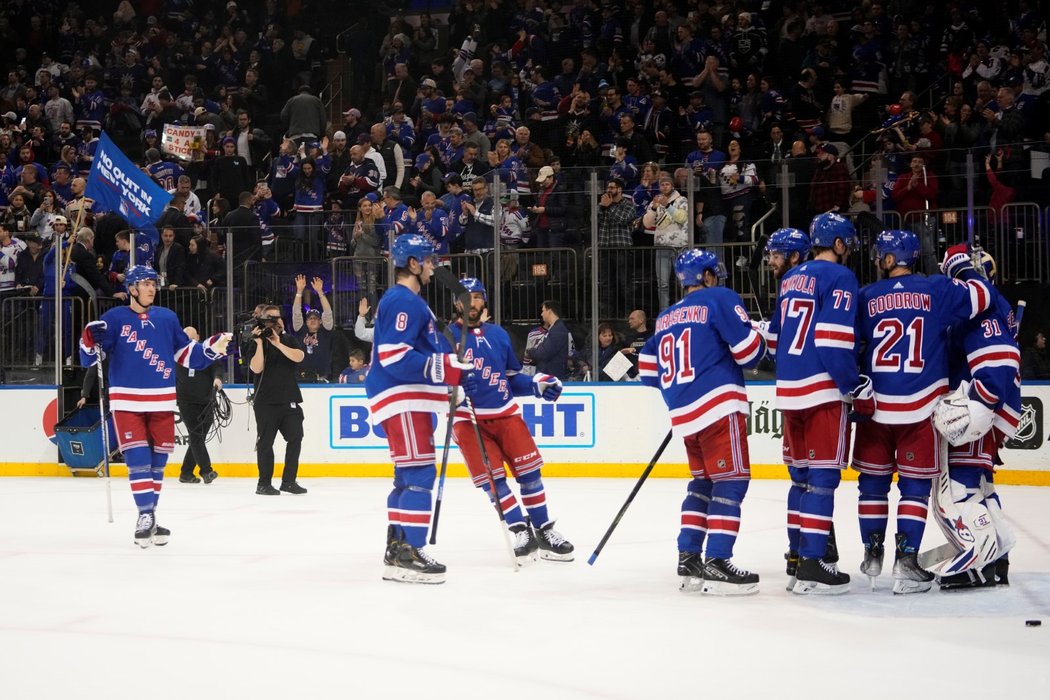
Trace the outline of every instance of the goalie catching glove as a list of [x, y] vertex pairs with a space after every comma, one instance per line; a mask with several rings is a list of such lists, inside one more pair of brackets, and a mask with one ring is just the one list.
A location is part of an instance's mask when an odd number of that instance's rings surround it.
[[533, 392], [536, 397], [549, 401], [556, 401], [562, 392], [563, 388], [562, 382], [556, 376], [545, 374], [538, 374], [533, 376]]
[[950, 444], [956, 446], [976, 441], [985, 435], [992, 427], [995, 411], [981, 398], [982, 388], [979, 382], [971, 382], [963, 381], [955, 392], [943, 398], [938, 404], [934, 412], [934, 425]]

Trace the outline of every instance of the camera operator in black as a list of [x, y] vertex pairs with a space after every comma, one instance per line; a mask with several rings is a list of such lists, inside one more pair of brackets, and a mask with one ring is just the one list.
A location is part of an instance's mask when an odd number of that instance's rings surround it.
[[[304, 494], [308, 491], [296, 483], [303, 432], [302, 396], [296, 379], [299, 364], [304, 360], [305, 353], [299, 340], [285, 332], [279, 307], [270, 305], [264, 309], [251, 333], [254, 341], [246, 354], [255, 385], [253, 403], [257, 426], [257, 462], [259, 470], [257, 495], [278, 495], [283, 491], [294, 494]], [[273, 443], [279, 431], [286, 442], [285, 460], [280, 491], [274, 489], [271, 483], [274, 467]]]
[[[189, 443], [181, 468], [179, 482], [184, 483], [201, 483], [210, 484], [219, 475], [212, 467], [206, 443], [214, 418], [214, 396], [222, 387], [221, 369], [222, 361], [216, 361], [206, 370], [192, 370], [176, 364], [176, 396], [180, 419], [187, 431]], [[199, 341], [199, 335], [194, 327], [185, 327], [185, 331], [190, 340]], [[195, 467], [199, 467], [200, 476], [194, 476]]]

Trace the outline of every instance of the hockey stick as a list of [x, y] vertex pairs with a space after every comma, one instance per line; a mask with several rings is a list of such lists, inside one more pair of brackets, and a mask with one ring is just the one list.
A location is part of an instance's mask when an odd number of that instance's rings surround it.
[[103, 352], [100, 344], [96, 344], [95, 348], [98, 390], [99, 394], [99, 405], [103, 447], [103, 459], [106, 482], [107, 511], [109, 524], [114, 522], [111, 489], [111, 479], [109, 459], [110, 449], [108, 430], [108, 422], [105, 407], [105, 383], [103, 365]]
[[1014, 328], [1013, 337], [1016, 342], [1018, 340], [1020, 328], [1026, 307], [1026, 300], [1019, 300], [1017, 304], [1017, 308], [1014, 315]]
[[[470, 420], [482, 459], [494, 506], [501, 523], [501, 529], [506, 546], [511, 559], [513, 569], [516, 573], [519, 567], [510, 537], [508, 525], [499, 498], [493, 471], [490, 460], [485, 447], [474, 407], [470, 397], [465, 395], [465, 401], [469, 412]], [[450, 328], [446, 324], [442, 329], [445, 338], [452, 346], [456, 348], [455, 340]], [[466, 346], [465, 337], [460, 350]], [[451, 426], [452, 416], [450, 415], [449, 419]]]
[[664, 452], [672, 437], [672, 431], [669, 430], [656, 452], [641, 475], [627, 498], [588, 560], [588, 565], [593, 565], [615, 529], [631, 504], [645, 481]]

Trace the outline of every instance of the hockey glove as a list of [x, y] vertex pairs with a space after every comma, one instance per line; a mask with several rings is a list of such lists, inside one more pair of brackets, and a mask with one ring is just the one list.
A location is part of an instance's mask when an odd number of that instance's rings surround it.
[[466, 389], [468, 394], [476, 388], [472, 363], [459, 360], [454, 354], [444, 353], [435, 353], [427, 361], [424, 371], [425, 375], [433, 382], [437, 384], [446, 384], [451, 386], [462, 385]]
[[852, 398], [852, 409], [849, 416], [850, 419], [856, 422], [865, 421], [871, 418], [875, 411], [876, 406], [872, 384], [870, 378], [864, 375], [860, 375], [861, 381], [859, 385], [849, 394]]
[[941, 271], [947, 276], [951, 278], [962, 278], [962, 275], [967, 272], [974, 272], [972, 255], [969, 245], [965, 243], [961, 243], [950, 247], [946, 252], [943, 260], [941, 264]]
[[555, 401], [559, 398], [563, 388], [562, 382], [556, 376], [545, 374], [538, 374], [533, 376], [533, 393], [538, 398], [542, 398], [547, 401]]
[[82, 343], [86, 351], [90, 353], [98, 351], [101, 351], [101, 347], [105, 342], [108, 332], [108, 327], [106, 321], [99, 320], [88, 323], [85, 327], [82, 336]]
[[205, 356], [211, 359], [217, 359], [226, 355], [228, 345], [232, 339], [232, 334], [227, 332], [213, 335], [208, 338], [202, 343]]
[[981, 395], [983, 387], [979, 387], [977, 382], [972, 383], [962, 382], [957, 390], [940, 401], [934, 413], [934, 425], [951, 445], [956, 446], [970, 443], [979, 439], [991, 430], [995, 411], [984, 402], [987, 397]]

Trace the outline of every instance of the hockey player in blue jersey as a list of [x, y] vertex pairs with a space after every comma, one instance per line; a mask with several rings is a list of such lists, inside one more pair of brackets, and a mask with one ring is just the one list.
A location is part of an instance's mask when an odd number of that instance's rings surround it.
[[472, 365], [458, 360], [438, 331], [435, 316], [420, 295], [422, 288], [431, 280], [437, 257], [431, 243], [418, 234], [402, 234], [392, 243], [391, 257], [395, 267], [396, 283], [382, 296], [376, 312], [371, 367], [365, 382], [373, 426], [382, 426], [387, 436], [395, 473], [393, 489], [387, 499], [389, 520], [384, 579], [415, 583], [443, 583], [447, 569], [423, 551], [431, 518], [431, 495], [436, 475], [432, 414], [447, 410], [450, 386], [471, 383], [473, 376]]
[[127, 464], [132, 494], [139, 512], [134, 539], [139, 547], [166, 545], [171, 531], [157, 524], [155, 515], [168, 456], [174, 450], [174, 412], [176, 405], [176, 364], [193, 369], [205, 369], [224, 354], [231, 337], [229, 333], [217, 334], [200, 343], [191, 340], [183, 330], [175, 314], [167, 308], [153, 306], [158, 278], [156, 271], [146, 265], [136, 265], [126, 270], [124, 282], [130, 293], [130, 305], [113, 308], [86, 326], [81, 337], [81, 363], [90, 368], [100, 359], [109, 359], [107, 384], [109, 403], [119, 445]]
[[675, 275], [684, 289], [684, 298], [661, 313], [655, 323], [655, 331], [639, 353], [639, 379], [646, 385], [659, 389], [669, 410], [673, 435], [683, 437], [692, 477], [681, 510], [678, 574], [682, 577], [682, 590], [695, 590], [714, 595], [744, 595], [758, 592], [759, 575], [736, 566], [731, 560], [740, 524], [741, 506], [749, 484], [750, 468], [746, 423], [749, 408], [742, 369], [755, 366], [765, 353], [763, 337], [754, 329], [738, 294], [720, 284], [727, 274], [714, 253], [693, 249], [682, 252], [674, 263]]
[[[481, 320], [487, 301], [487, 292], [479, 279], [465, 277], [461, 282], [471, 295], [471, 307], [464, 310], [457, 304], [462, 319], [452, 327], [457, 344], [464, 343], [464, 360], [473, 364], [475, 373], [484, 378], [467, 394], [475, 411], [486, 454], [492, 467], [496, 493], [507, 524], [515, 538], [512, 546], [520, 563], [535, 558], [537, 550], [541, 558], [553, 561], [573, 561], [574, 546], [554, 529], [554, 520], [549, 516], [544, 486], [540, 472], [543, 461], [514, 396], [534, 396], [555, 402], [561, 394], [562, 384], [557, 378], [547, 374], [525, 375], [505, 329]], [[462, 452], [474, 485], [480, 488], [492, 499], [491, 486], [470, 418], [470, 410], [464, 402], [457, 409], [454, 416], [454, 437]], [[521, 501], [529, 515], [527, 521], [517, 500], [508, 485], [505, 464], [521, 488]]]
[[[949, 382], [956, 392], [942, 400], [934, 414], [935, 425], [949, 443], [946, 473], [943, 468], [934, 485], [937, 495], [936, 521], [958, 554], [935, 568], [941, 590], [950, 590], [1008, 584], [1008, 553], [1014, 539], [1002, 515], [1000, 501], [994, 485], [994, 467], [1000, 463], [999, 452], [1004, 442], [1015, 434], [1021, 416], [1020, 354], [1016, 340], [1016, 321], [1013, 310], [993, 285], [988, 285], [992, 298], [990, 309], [970, 320], [953, 326], [950, 332], [949, 363]], [[960, 275], [967, 269], [964, 258], [974, 255], [967, 245], [950, 248], [941, 267], [946, 274]], [[995, 280], [995, 262], [986, 252], [978, 251], [979, 270], [990, 282]]]
[[[800, 527], [800, 516], [799, 507], [803, 495], [808, 489], [809, 467], [793, 465], [788, 450], [784, 449], [784, 460], [788, 470], [791, 483], [788, 491], [786, 521], [788, 541], [788, 550], [785, 555], [787, 574], [789, 578], [787, 590], [792, 591], [794, 587], [799, 559]], [[808, 235], [799, 229], [781, 228], [771, 234], [765, 248], [767, 262], [776, 280], [782, 279], [787, 272], [806, 261], [810, 253], [811, 243]], [[775, 356], [779, 331], [780, 316], [775, 312], [770, 321], [759, 325], [759, 330], [765, 338], [769, 354]], [[823, 558], [825, 562], [835, 564], [839, 560], [834, 528], [832, 524]]]
[[916, 560], [926, 523], [931, 483], [940, 470], [940, 438], [931, 419], [939, 398], [948, 391], [947, 329], [985, 312], [991, 306], [991, 292], [974, 270], [968, 255], [961, 255], [949, 265], [953, 277], [914, 275], [913, 268], [919, 260], [920, 244], [914, 232], [889, 229], [877, 235], [871, 256], [884, 278], [862, 289], [858, 306], [858, 339], [865, 344], [861, 365], [872, 381], [876, 408], [871, 420], [858, 426], [852, 465], [860, 474], [858, 512], [865, 555], [860, 570], [873, 581], [881, 573], [888, 516], [888, 497], [894, 472], [898, 475], [897, 533], [895, 537], [894, 594], [923, 593], [932, 587], [933, 575], [921, 568]]
[[799, 559], [792, 591], [798, 594], [838, 594], [848, 592], [849, 576], [839, 571], [836, 562], [828, 558], [828, 543], [833, 524], [834, 494], [849, 459], [850, 433], [847, 417], [851, 400], [853, 414], [870, 417], [874, 407], [870, 380], [858, 374], [854, 332], [859, 287], [855, 275], [844, 265], [858, 244], [854, 225], [838, 214], [828, 213], [815, 216], [810, 228], [811, 258], [785, 273], [780, 282], [778, 310], [774, 320], [777, 367], [777, 404], [784, 416], [784, 458], [795, 470], [805, 470], [805, 485], [798, 499]]

